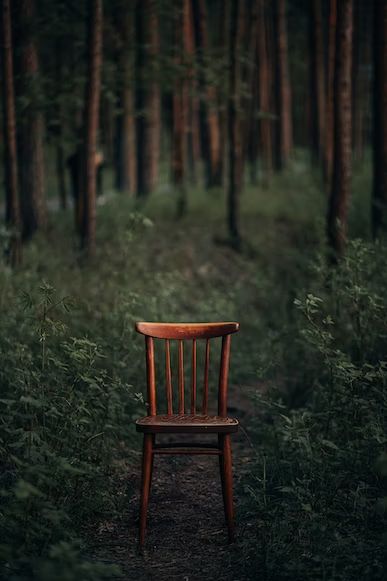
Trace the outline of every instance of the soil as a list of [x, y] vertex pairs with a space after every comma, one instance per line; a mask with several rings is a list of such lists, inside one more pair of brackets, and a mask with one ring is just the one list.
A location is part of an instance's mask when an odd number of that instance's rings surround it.
[[209, 456], [159, 456], [155, 458], [151, 494], [148, 513], [146, 546], [142, 555], [137, 552], [140, 470], [140, 454], [136, 467], [131, 466], [130, 488], [135, 491], [129, 500], [128, 511], [116, 520], [101, 523], [93, 542], [94, 556], [98, 561], [119, 565], [124, 573], [124, 579], [162, 581], [202, 581], [244, 581], [258, 578], [253, 571], [244, 547], [257, 546], [253, 538], [257, 536], [257, 517], [243, 511], [243, 491], [242, 482], [251, 468], [254, 455], [246, 429], [248, 425], [251, 406], [247, 397], [242, 400], [240, 388], [230, 388], [229, 415], [239, 419], [242, 428], [233, 437], [234, 498], [236, 514], [237, 539], [233, 544], [228, 543], [221, 493], [218, 458]]

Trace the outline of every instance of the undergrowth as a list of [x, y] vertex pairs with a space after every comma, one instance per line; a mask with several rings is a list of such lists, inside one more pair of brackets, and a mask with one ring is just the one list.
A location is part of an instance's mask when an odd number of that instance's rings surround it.
[[[385, 248], [354, 242], [341, 266], [332, 272], [325, 267], [323, 226], [326, 201], [317, 175], [313, 177], [301, 156], [291, 172], [275, 179], [269, 188], [253, 187], [242, 196], [243, 252], [235, 253], [225, 242], [222, 193], [190, 191], [189, 214], [180, 222], [173, 221], [175, 197], [167, 185], [142, 208], [116, 195], [98, 210], [98, 254], [93, 264], [83, 264], [72, 234], [71, 213], [53, 214], [49, 232], [26, 247], [23, 268], [13, 273], [3, 264], [0, 273], [0, 304], [1, 400], [0, 447], [2, 470], [0, 482], [0, 550], [2, 578], [14, 580], [47, 580], [100, 579], [120, 576], [117, 567], [87, 559], [87, 532], [105, 517], [124, 512], [129, 495], [117, 494], [115, 483], [129, 473], [139, 451], [132, 420], [144, 411], [144, 370], [143, 343], [133, 330], [135, 320], [240, 320], [242, 332], [234, 338], [230, 381], [253, 393], [257, 419], [249, 427], [258, 458], [253, 474], [244, 484], [244, 509], [257, 528], [256, 546], [240, 546], [249, 566], [248, 579], [373, 579], [381, 575], [383, 507], [383, 452], [386, 442], [386, 287]], [[351, 218], [354, 232], [366, 235], [369, 224], [357, 218], [364, 203], [364, 190], [355, 189]], [[367, 175], [357, 180], [363, 189]], [[265, 396], [256, 387], [265, 384]]]

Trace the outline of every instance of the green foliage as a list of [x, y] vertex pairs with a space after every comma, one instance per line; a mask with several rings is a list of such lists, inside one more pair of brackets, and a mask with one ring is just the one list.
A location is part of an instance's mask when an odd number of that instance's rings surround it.
[[[233, 338], [231, 374], [233, 389], [260, 391], [253, 400], [254, 413], [248, 429], [257, 458], [256, 466], [236, 495], [244, 504], [237, 516], [256, 527], [257, 541], [245, 545], [242, 537], [235, 556], [250, 568], [244, 578], [289, 579], [371, 579], [380, 577], [385, 475], [386, 289], [385, 248], [353, 241], [344, 262], [332, 272], [326, 268], [322, 218], [326, 200], [302, 153], [298, 153], [289, 172], [272, 179], [270, 187], [251, 188], [241, 197], [244, 251], [237, 254], [221, 242], [225, 237], [222, 193], [190, 190], [189, 215], [178, 223], [173, 220], [176, 199], [165, 185], [141, 207], [117, 194], [98, 210], [98, 252], [94, 264], [81, 265], [72, 231], [72, 212], [51, 214], [56, 227], [25, 247], [24, 267], [15, 271], [0, 265], [0, 325], [1, 383], [0, 446], [2, 473], [0, 481], [0, 576], [10, 579], [61, 580], [115, 578], [116, 568], [95, 559], [90, 546], [100, 522], [118, 519], [127, 514], [128, 496], [121, 491], [125, 481], [129, 496], [133, 473], [138, 467], [138, 441], [131, 421], [144, 411], [144, 343], [132, 330], [135, 320], [240, 320], [242, 332]], [[350, 221], [358, 232], [357, 217], [364, 202], [364, 193], [355, 190]]]
[[[310, 292], [294, 301], [296, 311], [293, 326], [282, 334], [286, 345], [275, 367], [294, 372], [287, 386], [282, 385], [269, 373], [266, 378], [272, 383], [268, 394], [256, 396], [257, 421], [254, 432], [258, 455], [254, 476], [246, 485], [258, 513], [258, 556], [255, 561], [256, 570], [264, 571], [264, 579], [381, 579], [383, 574], [383, 549], [382, 534], [386, 524], [386, 517], [381, 500], [383, 495], [382, 467], [387, 438], [387, 368], [386, 353], [387, 303], [384, 290], [386, 285], [385, 250], [371, 247], [356, 241], [339, 267], [332, 273], [321, 262], [315, 269]], [[289, 389], [303, 395], [303, 405], [293, 409], [287, 405]]]

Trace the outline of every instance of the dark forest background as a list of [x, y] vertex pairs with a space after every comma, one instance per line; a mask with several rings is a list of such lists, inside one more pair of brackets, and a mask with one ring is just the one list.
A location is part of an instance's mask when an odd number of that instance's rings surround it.
[[[137, 579], [316, 579], [333, 580], [382, 579], [385, 556], [387, 328], [387, 0], [1, 0], [1, 126], [0, 207], [2, 211], [0, 277], [0, 542], [1, 578], [14, 580]], [[242, 326], [232, 352], [230, 398], [244, 430], [236, 447], [235, 489], [239, 530], [237, 543], [229, 547], [213, 519], [201, 523], [212, 488], [210, 476], [199, 507], [190, 511], [191, 496], [173, 514], [167, 527], [155, 519], [147, 556], [136, 555], [136, 518], [140, 445], [132, 421], [145, 413], [143, 344], [132, 329], [136, 320], [183, 321], [239, 320]], [[167, 461], [159, 476], [161, 489], [171, 492], [169, 477], [180, 469]], [[163, 499], [156, 490], [152, 511], [162, 511]], [[194, 464], [185, 468], [187, 478], [197, 479]]]

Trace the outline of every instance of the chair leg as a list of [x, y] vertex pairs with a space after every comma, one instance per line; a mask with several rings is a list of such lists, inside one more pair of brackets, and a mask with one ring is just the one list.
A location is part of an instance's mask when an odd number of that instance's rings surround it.
[[225, 506], [225, 499], [224, 478], [224, 471], [223, 450], [223, 445], [224, 439], [223, 435], [219, 434], [218, 437], [218, 446], [219, 450], [223, 453], [218, 456], [219, 460], [220, 477], [221, 481], [222, 494], [224, 506]]
[[153, 439], [151, 434], [144, 434], [143, 447], [142, 472], [141, 497], [140, 506], [139, 540], [140, 549], [144, 546], [147, 512], [151, 483], [153, 456], [152, 450], [153, 446]]
[[224, 506], [226, 521], [228, 528], [228, 534], [230, 543], [234, 540], [234, 517], [233, 500], [232, 463], [231, 440], [230, 434], [222, 435], [222, 453], [221, 470], [223, 478], [223, 490]]

